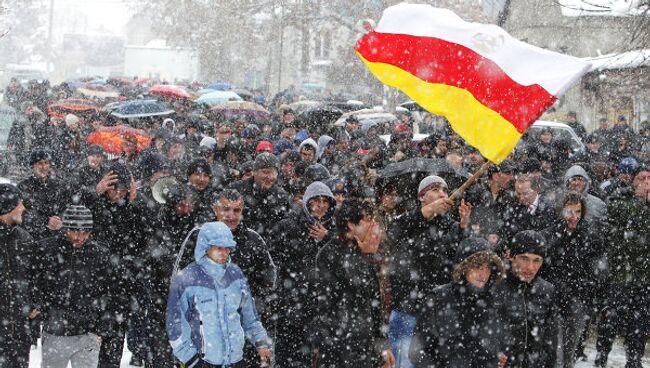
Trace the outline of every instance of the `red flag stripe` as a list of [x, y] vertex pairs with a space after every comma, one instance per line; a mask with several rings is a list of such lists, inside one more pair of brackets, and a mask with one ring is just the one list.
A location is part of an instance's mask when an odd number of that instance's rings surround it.
[[508, 76], [497, 64], [464, 46], [437, 38], [388, 33], [370, 32], [359, 40], [355, 49], [368, 61], [393, 65], [428, 83], [439, 83], [464, 89], [468, 91], [482, 104], [501, 115], [522, 133], [555, 102], [556, 97], [537, 84], [528, 86], [521, 85]]

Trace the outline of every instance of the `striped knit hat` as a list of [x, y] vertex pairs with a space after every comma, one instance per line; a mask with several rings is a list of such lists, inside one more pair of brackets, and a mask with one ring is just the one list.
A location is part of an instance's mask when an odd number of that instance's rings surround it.
[[93, 217], [91, 211], [83, 205], [69, 205], [63, 213], [62, 218], [62, 226], [64, 229], [90, 231], [93, 227]]

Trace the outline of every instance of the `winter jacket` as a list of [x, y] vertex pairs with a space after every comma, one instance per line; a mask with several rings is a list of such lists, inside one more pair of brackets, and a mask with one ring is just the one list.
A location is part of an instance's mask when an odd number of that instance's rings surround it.
[[46, 181], [32, 176], [18, 183], [18, 188], [23, 194], [23, 202], [26, 208], [23, 218], [23, 225], [36, 241], [53, 236], [55, 233], [47, 228], [48, 221], [51, 216], [59, 216], [71, 201], [65, 182], [56, 178], [50, 177]]
[[511, 207], [506, 208], [504, 212], [500, 214], [500, 220], [502, 225], [500, 227], [500, 238], [508, 240], [512, 238], [517, 232], [525, 230], [532, 230], [541, 231], [549, 226], [553, 219], [557, 217], [552, 201], [540, 194], [538, 202], [538, 206], [533, 214], [529, 213], [529, 208], [517, 202]]
[[559, 330], [555, 287], [551, 284], [538, 276], [530, 283], [523, 282], [510, 271], [505, 279], [495, 287], [495, 297], [496, 307], [503, 318], [512, 338], [509, 350], [506, 354], [508, 358], [507, 367], [518, 368], [548, 368], [557, 367], [558, 358], [557, 354]]
[[607, 210], [605, 202], [593, 195], [588, 193], [591, 185], [591, 179], [585, 170], [580, 165], [574, 165], [567, 170], [564, 176], [564, 185], [562, 190], [566, 191], [570, 179], [575, 176], [579, 176], [583, 178], [586, 184], [582, 193], [586, 200], [587, 207], [586, 210], [585, 219], [589, 221], [602, 221], [605, 217]]
[[497, 368], [499, 353], [506, 353], [510, 340], [508, 326], [504, 323], [495, 303], [492, 285], [478, 291], [465, 283], [454, 282], [435, 288], [426, 298], [418, 315], [415, 332], [410, 347], [409, 358], [415, 367], [456, 368]]
[[612, 281], [630, 287], [648, 287], [650, 283], [650, 255], [647, 250], [650, 243], [650, 203], [635, 195], [631, 188], [622, 191], [620, 195], [611, 197], [608, 206], [608, 228], [607, 241], [609, 246], [608, 257]]
[[244, 338], [246, 334], [256, 347], [268, 346], [268, 336], [258, 317], [250, 290], [245, 277], [239, 267], [231, 263], [223, 265], [214, 262], [206, 256], [210, 241], [203, 241], [200, 237], [196, 244], [195, 261], [172, 279], [167, 306], [167, 333], [175, 356], [184, 363], [195, 360], [197, 355], [210, 364], [225, 365], [236, 363], [243, 359]]
[[388, 237], [392, 243], [391, 255], [389, 269], [393, 308], [409, 313], [415, 313], [418, 301], [423, 297], [423, 292], [437, 286], [450, 282], [457, 245], [466, 235], [457, 222], [452, 220], [449, 215], [436, 216], [429, 220], [424, 217], [419, 208], [404, 214], [396, 219], [388, 231]]
[[0, 224], [0, 296], [0, 315], [3, 321], [0, 325], [0, 346], [6, 346], [3, 340], [9, 336], [13, 336], [17, 339], [28, 336], [28, 317], [33, 307], [31, 287], [32, 283], [31, 277], [32, 271], [32, 255], [33, 241], [29, 233], [19, 226], [10, 227], [4, 224]]
[[313, 161], [312, 163], [316, 162], [318, 158], [318, 155], [317, 155], [319, 147], [318, 143], [312, 139], [311, 138], [307, 138], [301, 142], [299, 146], [298, 151], [299, 152], [304, 148], [302, 147], [308, 146], [312, 147], [314, 150], [314, 156]]
[[252, 229], [265, 238], [269, 231], [280, 221], [285, 217], [290, 208], [289, 195], [281, 188], [277, 184], [273, 186], [268, 190], [262, 191], [255, 183], [253, 177], [246, 180], [241, 180], [231, 184], [231, 188], [238, 190], [244, 198], [245, 208], [243, 216], [245, 225]]
[[381, 360], [381, 352], [387, 348], [385, 335], [382, 331], [383, 323], [381, 297], [378, 280], [377, 261], [373, 255], [361, 253], [356, 242], [335, 237], [320, 249], [316, 258], [317, 270], [317, 279], [316, 286], [318, 303], [315, 324], [316, 337], [315, 342], [319, 349], [319, 367], [378, 367]]
[[59, 336], [69, 336], [80, 335], [92, 332], [100, 336], [104, 334], [102, 319], [102, 313], [107, 301], [106, 290], [111, 288], [110, 279], [111, 266], [108, 251], [105, 247], [91, 238], [79, 249], [75, 249], [61, 234], [43, 240], [37, 243], [35, 260], [36, 266], [36, 286], [35, 301], [44, 319], [44, 332]]
[[547, 242], [547, 250], [542, 267], [539, 272], [539, 276], [553, 284], [557, 293], [560, 306], [564, 308], [572, 308], [568, 304], [572, 298], [577, 297], [586, 303], [590, 303], [604, 284], [607, 276], [607, 270], [606, 253], [600, 227], [583, 219], [574, 232], [567, 231], [564, 220], [558, 219], [552, 226], [541, 232]]

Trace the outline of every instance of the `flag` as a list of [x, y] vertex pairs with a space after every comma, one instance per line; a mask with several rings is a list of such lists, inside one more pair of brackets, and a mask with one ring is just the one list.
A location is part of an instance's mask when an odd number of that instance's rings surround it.
[[445, 116], [453, 129], [469, 144], [475, 147], [488, 159], [497, 164], [504, 160], [514, 148], [523, 133], [563, 94], [589, 70], [590, 64], [584, 60], [539, 48], [517, 40], [496, 25], [465, 22], [452, 11], [421, 4], [402, 4], [386, 8], [376, 28], [358, 40], [355, 50], [369, 69], [382, 83], [400, 89], [425, 109], [434, 114]]

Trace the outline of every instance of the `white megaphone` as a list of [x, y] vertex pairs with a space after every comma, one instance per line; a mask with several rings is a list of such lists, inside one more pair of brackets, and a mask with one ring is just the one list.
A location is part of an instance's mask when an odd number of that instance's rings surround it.
[[169, 200], [170, 195], [178, 189], [180, 184], [176, 178], [172, 176], [162, 177], [163, 178], [158, 179], [152, 187], [152, 195], [155, 201], [159, 203], [164, 204]]

